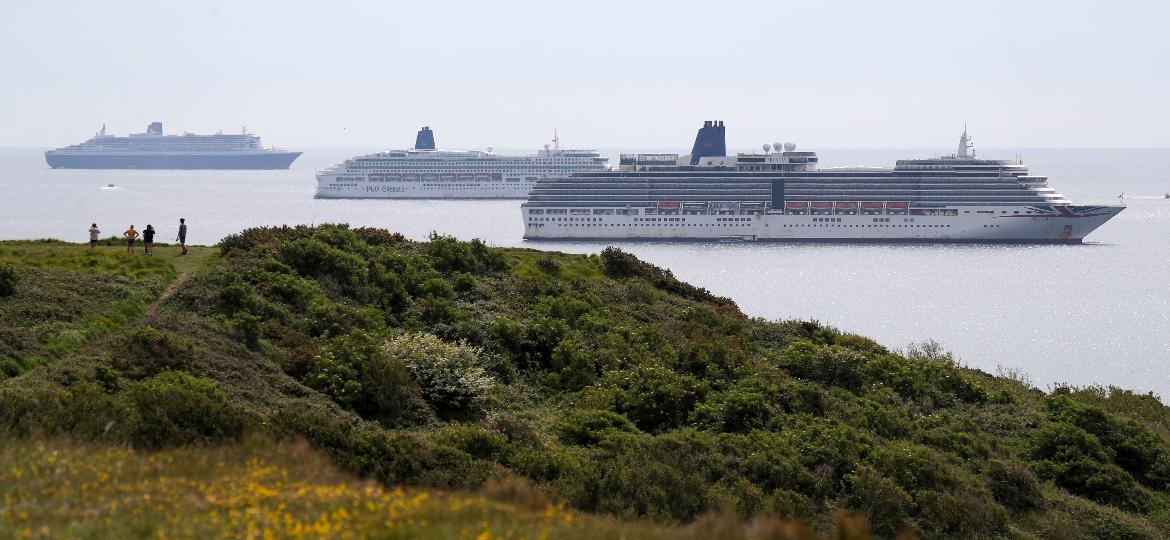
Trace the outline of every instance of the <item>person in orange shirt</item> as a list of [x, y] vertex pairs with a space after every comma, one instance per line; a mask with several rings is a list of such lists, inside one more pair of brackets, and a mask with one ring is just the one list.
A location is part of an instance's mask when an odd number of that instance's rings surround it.
[[134, 253], [134, 245], [135, 241], [139, 235], [139, 232], [135, 229], [133, 223], [126, 232], [122, 235], [127, 239], [127, 253]]

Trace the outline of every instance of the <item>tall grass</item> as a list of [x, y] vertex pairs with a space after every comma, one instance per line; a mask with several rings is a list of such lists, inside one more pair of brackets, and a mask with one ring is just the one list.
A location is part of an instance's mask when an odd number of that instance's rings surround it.
[[[214, 447], [189, 447], [156, 452], [138, 452], [121, 447], [89, 445], [61, 440], [0, 440], [0, 538], [435, 538], [532, 538], [592, 539], [597, 538], [766, 538], [789, 539], [817, 538], [807, 527], [774, 519], [745, 522], [731, 515], [711, 514], [686, 527], [630, 522], [572, 512], [540, 495], [529, 484], [514, 479], [492, 482], [480, 493], [383, 487], [341, 472], [305, 443], [252, 438], [238, 444]], [[861, 521], [840, 518], [835, 539], [868, 539], [868, 530]]]

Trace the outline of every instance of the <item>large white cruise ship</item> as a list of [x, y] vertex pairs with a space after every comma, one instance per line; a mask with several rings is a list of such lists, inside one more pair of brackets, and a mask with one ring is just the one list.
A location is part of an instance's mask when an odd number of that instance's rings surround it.
[[818, 168], [816, 152], [797, 151], [792, 143], [766, 145], [764, 152], [726, 156], [724, 125], [709, 121], [700, 129], [691, 154], [622, 154], [618, 171], [580, 173], [540, 180], [521, 208], [526, 240], [651, 240], [981, 242], [1054, 243], [1080, 243], [1084, 237], [1123, 210], [1124, 206], [1076, 206], [1017, 161], [977, 159], [965, 128], [955, 154], [932, 159], [899, 160], [893, 168]]
[[93, 169], [287, 169], [302, 152], [261, 147], [260, 138], [243, 129], [241, 134], [227, 134], [199, 135], [188, 133], [181, 135], [164, 135], [162, 122], [149, 123], [145, 133], [132, 134], [126, 137], [108, 135], [104, 126], [94, 137], [82, 143], [47, 151], [45, 155], [48, 165], [53, 168]]
[[489, 148], [485, 151], [456, 151], [436, 149], [433, 132], [424, 126], [417, 135], [415, 147], [410, 150], [385, 151], [353, 158], [317, 173], [317, 198], [525, 198], [539, 179], [552, 175], [566, 175], [578, 172], [606, 170], [608, 160], [593, 150], [562, 149], [555, 135], [552, 145], [547, 144], [536, 154], [521, 156], [497, 155]]

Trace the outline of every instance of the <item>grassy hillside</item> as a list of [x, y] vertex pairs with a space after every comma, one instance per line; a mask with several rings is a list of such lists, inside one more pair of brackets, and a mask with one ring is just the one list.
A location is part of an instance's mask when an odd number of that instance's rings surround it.
[[[551, 501], [527, 484], [513, 480], [491, 482], [477, 493], [441, 491], [406, 487], [389, 488], [337, 470], [324, 455], [302, 444], [253, 439], [226, 446], [199, 446], [144, 452], [111, 445], [19, 440], [0, 447], [0, 501], [0, 538], [333, 538], [487, 539], [492, 538], [622, 539], [755, 538], [813, 538], [805, 526], [772, 518], [743, 523], [732, 516], [706, 515], [686, 526], [625, 522], [613, 518], [579, 513]], [[864, 523], [841, 519], [834, 527], [841, 537], [864, 538]]]
[[[735, 305], [614, 249], [589, 257], [490, 247], [439, 236], [419, 244], [382, 230], [323, 226], [253, 229], [223, 240], [216, 255], [202, 253], [180, 270], [167, 255], [157, 270], [132, 269], [138, 260], [66, 245], [58, 267], [15, 251], [36, 251], [33, 244], [0, 243], [20, 278], [15, 296], [0, 299], [0, 312], [23, 344], [0, 356], [17, 366], [0, 386], [0, 425], [11, 439], [60, 434], [95, 444], [114, 443], [149, 451], [193, 444], [229, 444], [251, 433], [304, 438], [349, 472], [393, 486], [469, 491], [517, 477], [567, 508], [647, 523], [687, 523], [716, 509], [750, 520], [765, 516], [801, 520], [828, 532], [839, 512], [862, 515], [880, 537], [910, 531], [926, 537], [1071, 538], [1155, 538], [1170, 535], [1170, 411], [1154, 397], [1112, 388], [1059, 388], [1050, 393], [961, 366], [933, 343], [896, 351], [809, 321], [771, 322], [745, 317]], [[92, 284], [109, 282], [108, 298], [137, 299], [124, 317], [57, 348], [61, 334], [104, 314], [99, 302], [79, 302], [57, 327], [56, 299], [37, 295], [40, 272], [65, 272], [51, 289], [86, 298]], [[153, 310], [148, 304], [178, 274], [188, 276]]]

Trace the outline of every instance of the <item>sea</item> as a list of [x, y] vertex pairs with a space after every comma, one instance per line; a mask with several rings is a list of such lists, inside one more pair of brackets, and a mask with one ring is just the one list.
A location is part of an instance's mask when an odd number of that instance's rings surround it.
[[[612, 244], [673, 272], [677, 277], [735, 301], [747, 315], [771, 320], [808, 319], [871, 338], [891, 348], [934, 339], [966, 365], [993, 373], [1009, 371], [1045, 390], [1057, 385], [1111, 385], [1170, 397], [1170, 198], [1170, 149], [1057, 149], [981, 150], [981, 157], [1021, 160], [1077, 204], [1126, 203], [1127, 209], [1088, 237], [1083, 245], [966, 245], [589, 242], [525, 242], [518, 201], [466, 200], [462, 201], [314, 200], [314, 172], [367, 149], [310, 149], [286, 171], [219, 171], [49, 170], [41, 149], [0, 148], [0, 239], [53, 238], [83, 243], [94, 221], [106, 236], [152, 223], [163, 242], [174, 238], [180, 217], [188, 220], [190, 244], [210, 244], [250, 226], [341, 222], [389, 229], [420, 240], [433, 231], [465, 239], [480, 238], [492, 245], [593, 254]], [[941, 156], [947, 149], [858, 150], [819, 150], [822, 165], [891, 165], [899, 158]], [[618, 150], [602, 152], [616, 162]]]

